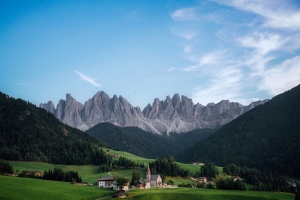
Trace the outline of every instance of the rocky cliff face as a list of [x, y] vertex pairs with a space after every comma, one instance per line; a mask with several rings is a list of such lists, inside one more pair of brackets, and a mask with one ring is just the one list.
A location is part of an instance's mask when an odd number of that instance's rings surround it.
[[199, 128], [212, 128], [226, 124], [240, 115], [258, 105], [265, 103], [268, 100], [254, 102], [246, 106], [224, 100], [216, 104], [211, 103], [206, 106], [204, 106], [198, 103], [195, 106], [192, 100], [184, 96], [180, 98], [179, 94], [175, 94], [172, 99], [168, 95], [164, 101], [160, 101], [158, 98], [154, 99], [152, 106], [149, 103], [142, 112], [139, 107], [133, 107], [126, 99], [121, 96], [117, 97], [115, 94], [111, 99], [105, 92], [101, 91], [96, 93], [93, 98], [86, 101], [84, 105], [78, 102], [69, 94], [66, 95], [66, 100], [60, 100], [56, 109], [51, 101], [46, 104], [40, 104], [40, 107], [45, 109], [55, 115], [62, 122], [71, 126], [82, 130], [86, 130], [101, 122], [109, 122], [122, 127], [132, 126], [136, 126], [143, 129], [157, 134], [175, 132], [179, 133], [186, 132]]

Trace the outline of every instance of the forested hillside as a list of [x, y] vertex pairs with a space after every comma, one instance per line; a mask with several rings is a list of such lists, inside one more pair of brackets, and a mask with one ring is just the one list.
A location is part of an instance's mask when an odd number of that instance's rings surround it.
[[83, 132], [62, 123], [53, 115], [45, 110], [21, 99], [15, 99], [7, 95], [0, 92], [0, 158], [8, 160], [33, 161], [38, 161], [51, 163], [72, 164], [100, 164], [109, 162], [110, 158], [106, 157], [104, 153], [99, 148], [99, 146], [106, 146], [106, 144], [95, 139]]
[[198, 161], [207, 162], [209, 161], [222, 166], [232, 163], [241, 166], [256, 167], [262, 169], [270, 170], [278, 172], [282, 174], [292, 175], [300, 177], [300, 117], [300, 86], [296, 87], [275, 97], [271, 100], [263, 105], [258, 106], [239, 117], [221, 128], [213, 135], [199, 142], [183, 151], [177, 156], [177, 160], [187, 162]]
[[136, 127], [130, 127], [124, 128], [116, 126], [110, 123], [104, 122], [106, 123], [101, 123], [97, 125], [86, 131], [90, 135], [109, 144], [113, 149], [119, 150], [126, 151], [139, 156], [147, 158], [164, 157], [171, 155], [175, 155], [173, 150], [171, 150], [175, 148], [169, 143], [163, 137], [143, 130]]
[[170, 135], [159, 135], [147, 132], [137, 127], [119, 127], [107, 122], [96, 125], [85, 132], [96, 138], [109, 144], [113, 148], [120, 150], [129, 152], [136, 155], [147, 158], [162, 158], [177, 154], [184, 149], [192, 145], [196, 142], [214, 133], [216, 129], [197, 129], [187, 133], [173, 133]]

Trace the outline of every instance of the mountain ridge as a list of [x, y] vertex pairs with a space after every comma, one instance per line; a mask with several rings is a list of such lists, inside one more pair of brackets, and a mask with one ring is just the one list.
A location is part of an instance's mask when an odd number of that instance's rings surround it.
[[198, 103], [195, 105], [191, 99], [183, 95], [181, 97], [176, 93], [171, 99], [168, 95], [165, 100], [159, 100], [159, 98], [155, 98], [151, 106], [150, 102], [142, 111], [139, 107], [134, 107], [124, 98], [120, 95], [118, 98], [115, 94], [111, 99], [104, 91], [99, 91], [90, 99], [83, 104], [78, 102], [68, 93], [66, 96], [66, 100], [60, 100], [55, 110], [52, 100], [45, 104], [41, 103], [40, 107], [45, 109], [55, 115], [62, 122], [81, 130], [86, 130], [102, 122], [108, 122], [121, 127], [135, 126], [152, 133], [160, 134], [173, 132], [180, 133], [191, 131], [200, 128], [213, 128], [221, 126], [227, 123], [256, 106], [267, 102], [268, 100], [253, 102], [246, 106], [234, 102], [230, 102], [227, 100], [223, 100], [216, 104], [211, 103], [204, 106]]

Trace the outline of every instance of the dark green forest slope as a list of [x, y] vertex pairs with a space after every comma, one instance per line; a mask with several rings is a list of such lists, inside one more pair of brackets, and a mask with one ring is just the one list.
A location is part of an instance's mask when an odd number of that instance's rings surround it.
[[109, 144], [113, 148], [126, 151], [139, 156], [147, 158], [164, 158], [169, 156], [173, 156], [177, 154], [184, 149], [192, 145], [196, 142], [202, 139], [207, 137], [215, 132], [215, 129], [199, 129], [186, 133], [176, 134], [178, 133], [173, 133], [169, 135], [159, 135], [147, 132], [137, 127], [119, 127], [107, 122], [98, 124], [85, 132], [96, 138]]
[[232, 163], [241, 166], [256, 167], [262, 169], [274, 171], [282, 174], [293, 175], [300, 178], [300, 89], [300, 85], [288, 91], [275, 97], [271, 100], [263, 105], [258, 106], [239, 117], [221, 128], [211, 136], [182, 151], [176, 158], [180, 161], [187, 162], [198, 161], [207, 162], [209, 161], [222, 166]]
[[45, 110], [21, 99], [15, 99], [7, 95], [0, 92], [0, 158], [8, 160], [33, 161], [38, 161], [51, 163], [72, 164], [97, 164], [106, 163], [108, 158], [105, 155], [99, 148], [99, 146], [106, 146], [106, 144], [95, 139], [85, 133], [62, 123], [53, 115]]
[[130, 127], [124, 128], [116, 126], [110, 123], [104, 122], [106, 123], [101, 123], [96, 125], [85, 132], [98, 139], [104, 141], [109, 144], [112, 148], [120, 150], [129, 152], [136, 155], [147, 158], [151, 158], [160, 157], [160, 158], [169, 156], [175, 153], [171, 150], [175, 148], [169, 143], [161, 136], [144, 131], [136, 127]]

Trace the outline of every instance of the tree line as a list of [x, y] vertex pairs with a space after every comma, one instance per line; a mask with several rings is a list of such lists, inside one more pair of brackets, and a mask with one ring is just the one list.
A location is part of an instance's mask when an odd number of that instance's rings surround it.
[[189, 170], [181, 169], [179, 165], [176, 163], [175, 162], [174, 157], [170, 157], [168, 158], [160, 159], [158, 158], [154, 161], [149, 163], [149, 167], [151, 171], [152, 174], [160, 174], [162, 179], [164, 179], [165, 176], [176, 176], [187, 177], [191, 175], [190, 171]]
[[263, 171], [255, 168], [239, 167], [234, 164], [229, 164], [231, 165], [228, 165], [223, 168], [223, 172], [229, 175], [239, 176], [243, 178], [245, 182], [249, 183], [249, 184], [253, 185], [250, 189], [250, 190], [259, 191], [271, 191], [290, 192], [294, 192], [298, 189], [299, 191], [300, 187], [299, 189], [300, 184], [296, 182], [296, 188], [291, 185], [293, 184], [289, 184], [285, 178], [277, 173], [276, 171], [274, 172], [270, 170], [265, 170]]
[[144, 163], [139, 163], [138, 161], [134, 161], [122, 156], [121, 156], [117, 159], [119, 160], [112, 160], [111, 162], [100, 165], [99, 168], [98, 172], [101, 173], [116, 170], [121, 169], [125, 169], [136, 168], [136, 167], [145, 168]]
[[10, 174], [14, 173], [14, 170], [12, 164], [11, 166], [9, 162], [2, 159], [0, 159], [0, 174], [2, 174], [2, 175], [6, 173]]

